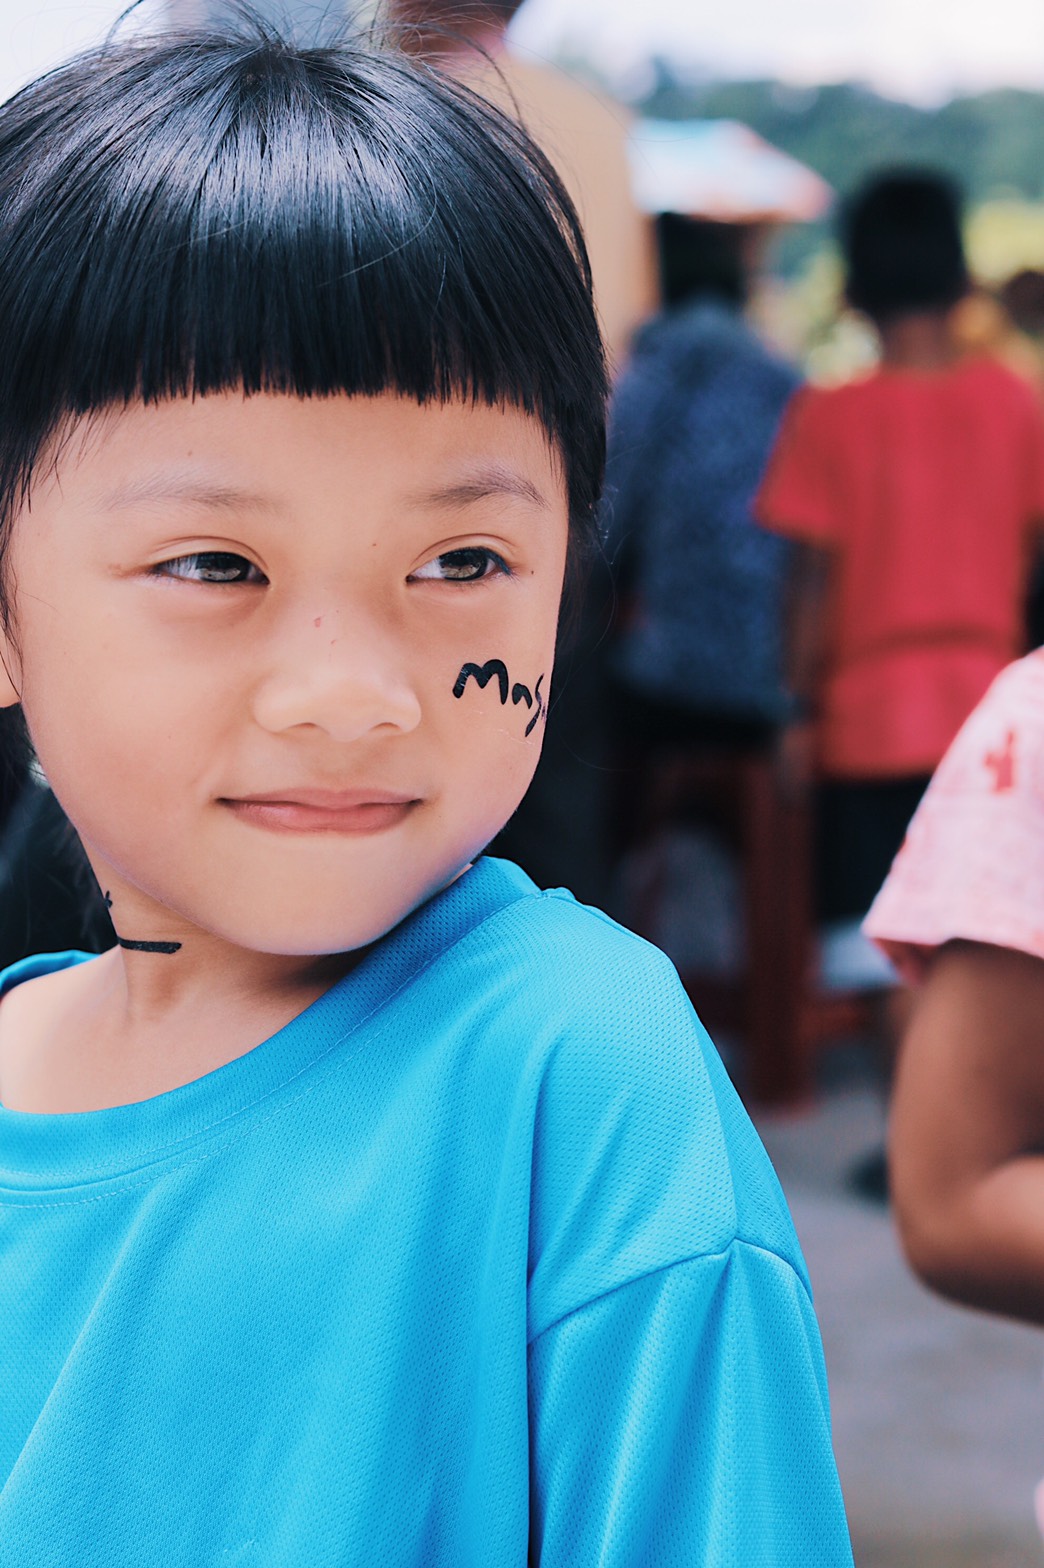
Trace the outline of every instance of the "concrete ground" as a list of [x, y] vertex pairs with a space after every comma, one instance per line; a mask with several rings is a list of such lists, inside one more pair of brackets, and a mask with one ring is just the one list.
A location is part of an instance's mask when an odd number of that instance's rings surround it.
[[754, 1117], [786, 1190], [813, 1281], [830, 1379], [836, 1453], [851, 1524], [856, 1568], [1044, 1568], [1044, 1548], [1033, 1520], [1032, 1493], [1044, 1470], [1044, 1334], [949, 1306], [918, 1286], [901, 1259], [888, 1212], [850, 1194], [844, 1178], [852, 1163], [882, 1141], [882, 1097], [859, 1066], [857, 1053], [849, 1070], [837, 1071], [816, 1105], [805, 1113], [758, 1114]]

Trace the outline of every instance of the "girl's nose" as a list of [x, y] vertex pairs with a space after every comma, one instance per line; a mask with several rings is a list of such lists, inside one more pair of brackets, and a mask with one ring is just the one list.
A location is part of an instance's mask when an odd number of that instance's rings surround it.
[[313, 618], [293, 635], [282, 641], [272, 665], [254, 692], [254, 717], [264, 729], [277, 733], [300, 727], [316, 728], [338, 741], [352, 741], [379, 729], [407, 733], [415, 728], [421, 719], [421, 708], [404, 651], [389, 637], [371, 625], [346, 625], [343, 616], [330, 615]]

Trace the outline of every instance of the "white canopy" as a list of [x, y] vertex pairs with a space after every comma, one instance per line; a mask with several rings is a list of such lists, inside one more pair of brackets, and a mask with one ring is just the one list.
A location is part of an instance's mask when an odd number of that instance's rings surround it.
[[725, 222], [811, 221], [823, 215], [833, 200], [832, 188], [811, 169], [769, 144], [744, 124], [728, 120], [671, 120], [637, 120], [629, 141], [634, 193], [639, 206], [648, 213], [673, 212]]

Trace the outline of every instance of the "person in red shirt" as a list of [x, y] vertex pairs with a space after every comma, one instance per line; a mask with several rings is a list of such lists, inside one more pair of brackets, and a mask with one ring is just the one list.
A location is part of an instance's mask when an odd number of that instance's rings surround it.
[[826, 922], [862, 918], [884, 878], [928, 779], [961, 725], [1001, 669], [1024, 650], [1024, 608], [1029, 572], [1044, 513], [1044, 420], [1037, 400], [1022, 380], [993, 359], [960, 355], [951, 326], [951, 314], [968, 289], [957, 192], [942, 176], [898, 170], [874, 177], [847, 207], [843, 223], [847, 302], [870, 317], [880, 336], [880, 364], [872, 373], [834, 388], [805, 388], [791, 402], [755, 508], [760, 523], [798, 542], [791, 589], [789, 677], [800, 717], [785, 742], [791, 769], [819, 777], [819, 915]]

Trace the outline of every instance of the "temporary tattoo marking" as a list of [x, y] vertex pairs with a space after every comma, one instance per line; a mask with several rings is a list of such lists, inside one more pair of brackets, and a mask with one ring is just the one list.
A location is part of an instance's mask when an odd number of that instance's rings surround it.
[[498, 680], [501, 704], [506, 705], [510, 694], [512, 704], [516, 706], [523, 702], [527, 709], [535, 709], [525, 730], [525, 736], [528, 737], [539, 721], [546, 718], [546, 707], [541, 691], [544, 675], [538, 678], [534, 693], [522, 683], [516, 683], [511, 687], [506, 665], [500, 659], [491, 659], [481, 666], [469, 661], [463, 665], [453, 687], [453, 696], [459, 700], [463, 695], [469, 679], [474, 678], [480, 689], [484, 688], [495, 675]]
[[473, 677], [480, 688], [484, 688], [495, 675], [499, 681], [501, 703], [506, 704], [508, 700], [509, 678], [505, 664], [500, 659], [491, 659], [481, 666], [470, 662], [463, 665], [453, 688], [453, 696], [458, 699], [462, 697], [469, 678]]
[[524, 732], [527, 738], [540, 719], [546, 720], [546, 706], [541, 692], [541, 688], [544, 678], [543, 672], [536, 682], [535, 693], [536, 710], [532, 716]]
[[180, 950], [182, 943], [174, 941], [138, 941], [117, 937], [118, 945], [125, 949], [146, 952], [168, 954], [172, 954]]
[[[137, 951], [170, 954], [177, 952], [182, 946], [181, 942], [171, 941], [138, 941], [121, 938], [117, 932], [116, 937], [118, 945], [125, 949]], [[112, 900], [110, 891], [105, 891], [104, 900], [107, 909], [112, 910]]]

